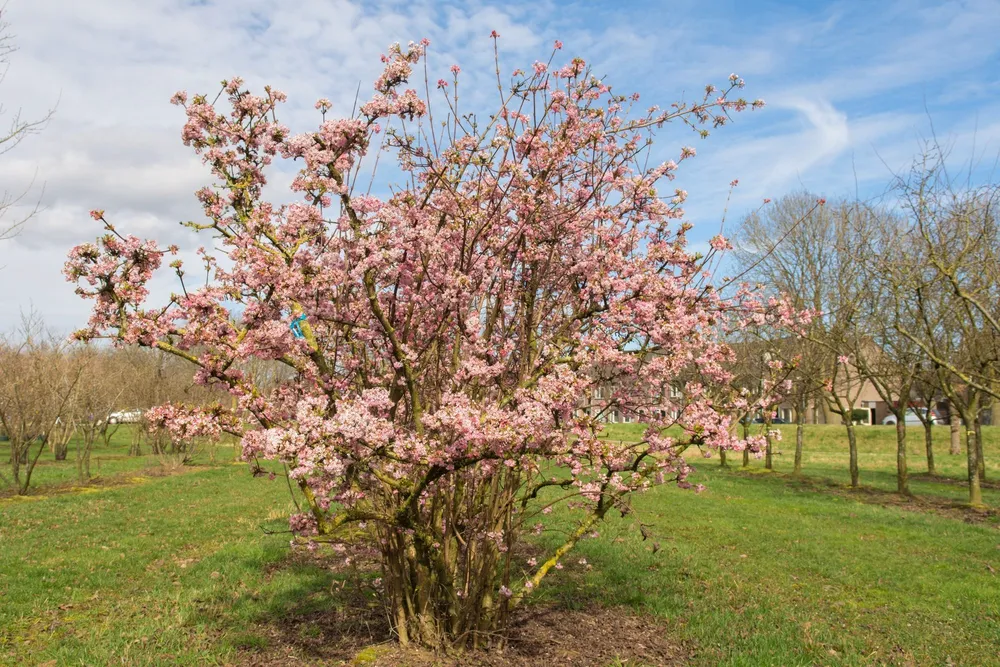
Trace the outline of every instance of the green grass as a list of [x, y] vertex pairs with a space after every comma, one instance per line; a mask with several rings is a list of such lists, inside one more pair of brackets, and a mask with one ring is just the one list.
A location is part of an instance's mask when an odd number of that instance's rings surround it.
[[[927, 479], [927, 466], [923, 429], [911, 427], [907, 429], [907, 455], [911, 492], [919, 496], [930, 496], [962, 502], [967, 501], [967, 463], [964, 446], [960, 455], [949, 455], [950, 429], [946, 426], [933, 427], [935, 468], [937, 480]], [[803, 450], [803, 473], [809, 477], [827, 480], [846, 485], [850, 482], [846, 431], [841, 425], [807, 425]], [[861, 486], [894, 492], [896, 488], [896, 459], [895, 426], [860, 426], [856, 428]], [[774, 471], [791, 475], [794, 465], [795, 425], [780, 425], [775, 427], [783, 434], [781, 440], [775, 443]], [[983, 427], [984, 453], [988, 480], [1000, 483], [1000, 427]], [[640, 438], [645, 426], [638, 424], [610, 424], [607, 437], [628, 441]], [[982, 493], [986, 504], [995, 507], [1000, 506], [1000, 489], [985, 488]], [[728, 463], [738, 469], [742, 464], [742, 455], [729, 454]], [[751, 471], [764, 471], [764, 461], [751, 457]], [[700, 451], [690, 450], [689, 459], [702, 460]], [[718, 458], [714, 457], [705, 464], [718, 463]], [[950, 479], [954, 484], [941, 483]]]
[[[636, 518], [649, 525], [652, 536], [644, 541], [634, 520], [613, 518], [601, 527], [599, 538], [585, 540], [541, 586], [540, 599], [582, 609], [591, 604], [622, 605], [665, 618], [673, 636], [694, 646], [698, 665], [929, 664], [1000, 665], [1000, 530], [990, 521], [971, 523], [948, 516], [874, 504], [839, 487], [828, 493], [785, 476], [719, 469], [717, 459], [697, 460], [695, 478], [709, 488], [700, 494], [663, 487], [635, 498]], [[291, 505], [283, 479], [251, 478], [245, 466], [229, 464], [219, 455], [217, 464], [182, 474], [69, 493], [51, 493], [42, 487], [30, 499], [0, 498], [0, 664], [227, 664], [241, 653], [268, 649], [273, 636], [261, 629], [272, 619], [333, 610], [340, 604], [330, 571], [289, 556], [287, 533], [266, 534], [260, 527], [283, 531]], [[846, 480], [846, 448], [834, 427], [809, 427], [806, 444], [806, 473], [840, 482]], [[895, 458], [890, 429], [859, 429], [864, 484], [892, 490]], [[944, 428], [938, 467], [958, 480], [965, 457], [948, 457]], [[962, 499], [962, 486], [920, 481], [914, 490]], [[790, 471], [793, 436], [789, 429], [777, 462], [779, 470]], [[987, 460], [1000, 459], [997, 433], [987, 428]], [[611, 436], [625, 438], [635, 430], [616, 426]], [[54, 463], [44, 480], [63, 481]], [[558, 529], [567, 515], [555, 512], [550, 527]], [[540, 539], [554, 543], [561, 537], [553, 530]], [[996, 491], [987, 492], [987, 503], [1000, 505]], [[117, 469], [131, 476], [130, 460]], [[582, 556], [593, 566], [588, 570], [577, 563]], [[106, 455], [121, 454], [121, 442]]]
[[[128, 456], [133, 425], [121, 425], [114, 433], [107, 448], [99, 439], [92, 449], [90, 470], [94, 483], [127, 482], [131, 478], [162, 468], [162, 459], [150, 453], [149, 447], [144, 442], [141, 456]], [[71, 486], [79, 482], [76, 464], [76, 447], [81, 443], [78, 437], [71, 440], [67, 461], [55, 461], [50, 451], [43, 452], [32, 474], [29, 495], [45, 494], [60, 486]], [[235, 449], [232, 442], [224, 441], [216, 446], [202, 445], [195, 458], [196, 465], [232, 461], [235, 455]], [[14, 489], [2, 487], [2, 479], [12, 479], [9, 468], [10, 448], [9, 442], [0, 441], [0, 497], [11, 494]], [[31, 448], [32, 459], [41, 444], [36, 442]]]

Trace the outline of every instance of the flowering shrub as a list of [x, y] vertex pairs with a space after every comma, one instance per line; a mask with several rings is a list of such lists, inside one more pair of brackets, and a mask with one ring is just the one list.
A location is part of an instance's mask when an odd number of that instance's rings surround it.
[[[485, 641], [569, 550], [615, 507], [624, 511], [629, 494], [669, 481], [687, 486], [686, 447], [741, 449], [747, 444], [733, 437], [728, 407], [708, 400], [700, 384], [690, 383], [678, 399], [668, 390], [686, 377], [725, 382], [731, 352], [718, 335], [727, 327], [791, 317], [744, 288], [725, 299], [707, 283], [705, 259], [687, 253], [682, 190], [664, 198], [659, 188], [674, 177], [677, 161], [645, 166], [652, 132], [668, 122], [683, 122], [702, 132], [750, 105], [729, 95], [744, 84], [734, 74], [724, 92], [709, 86], [701, 100], [640, 110], [637, 96], [619, 96], [578, 58], [558, 67], [550, 62], [516, 72], [487, 123], [459, 112], [458, 67], [439, 83], [447, 114], [406, 85], [428, 42], [391, 48], [373, 95], [353, 117], [329, 119], [330, 101], [316, 102], [324, 118], [316, 131], [294, 135], [276, 119], [284, 94], [272, 89], [253, 96], [237, 78], [223, 83], [228, 112], [202, 95], [173, 97], [188, 115], [181, 137], [209, 164], [217, 182], [197, 192], [208, 220], [190, 226], [215, 232], [224, 262], [201, 250], [214, 281], [196, 290], [185, 286], [181, 261], [172, 262], [183, 290], [162, 307], [146, 306], [146, 282], [172, 250], [119, 233], [98, 210], [108, 234], [71, 251], [65, 274], [94, 305], [89, 325], [76, 335], [156, 347], [191, 361], [197, 382], [222, 385], [239, 401], [240, 421], [215, 410], [215, 424], [172, 407], [157, 413], [167, 428], [186, 437], [222, 428], [241, 435], [244, 457], [282, 461], [307, 502], [291, 524], [304, 541], [334, 540], [350, 524], [381, 556], [383, 588], [400, 641], [475, 646]], [[527, 565], [512, 554], [522, 536], [541, 529], [538, 515], [565, 499], [578, 524], [556, 551]], [[299, 201], [278, 207], [261, 197], [268, 167], [279, 158], [302, 165], [291, 186]], [[360, 169], [381, 151], [394, 157], [404, 176], [381, 198], [368, 193]], [[649, 421], [640, 442], [616, 443], [598, 437], [610, 409]], [[251, 358], [279, 361], [295, 371], [295, 378], [267, 392], [238, 368]], [[601, 386], [611, 395], [601, 407], [584, 412], [579, 401]], [[242, 305], [238, 321], [223, 304]], [[663, 434], [674, 423], [682, 435]]]

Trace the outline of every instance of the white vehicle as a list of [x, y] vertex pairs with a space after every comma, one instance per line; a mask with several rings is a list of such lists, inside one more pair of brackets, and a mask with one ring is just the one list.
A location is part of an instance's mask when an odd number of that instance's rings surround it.
[[137, 423], [142, 418], [143, 412], [142, 410], [125, 410], [111, 413], [108, 418], [109, 424], [130, 423]]
[[[927, 408], [912, 408], [906, 410], [904, 417], [904, 424], [908, 426], [913, 425], [923, 425], [921, 417], [927, 414]], [[897, 417], [893, 414], [889, 414], [880, 422], [884, 425], [895, 425], [897, 422]], [[935, 410], [930, 410], [930, 416], [933, 424], [938, 425], [945, 423]]]

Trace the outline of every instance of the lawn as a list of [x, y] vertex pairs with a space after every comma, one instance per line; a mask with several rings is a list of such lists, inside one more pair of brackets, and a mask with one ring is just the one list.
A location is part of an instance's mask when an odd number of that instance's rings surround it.
[[[634, 498], [635, 518], [649, 526], [644, 540], [635, 520], [614, 518], [601, 527], [599, 537], [582, 542], [560, 571], [544, 581], [535, 604], [584, 609], [619, 605], [663, 620], [650, 631], [665, 632], [690, 649], [694, 665], [1000, 664], [1000, 532], [995, 515], [949, 514], [881, 502], [880, 495], [846, 490], [846, 447], [835, 427], [809, 427], [804, 471], [827, 484], [790, 477], [792, 432], [788, 429], [775, 474], [762, 472], [762, 461], [753, 461], [750, 471], [718, 468], [718, 459], [695, 459], [697, 480], [709, 488], [701, 494], [664, 487]], [[294, 647], [305, 658], [323, 632], [310, 619], [334, 614], [344, 605], [339, 583], [345, 575], [289, 552], [285, 518], [292, 506], [283, 479], [255, 478], [224, 449], [185, 473], [154, 477], [143, 462], [123, 456], [124, 441], [106, 451], [105, 485], [82, 489], [42, 489], [25, 499], [0, 498], [0, 664], [255, 664], [255, 657]], [[863, 485], [892, 490], [895, 459], [891, 428], [859, 429]], [[915, 480], [914, 492], [946, 500], [964, 498], [960, 484]], [[940, 430], [939, 470], [960, 481], [965, 458], [947, 456], [947, 429]], [[71, 480], [72, 460], [39, 469], [39, 484]], [[997, 478], [1000, 433], [985, 429], [990, 475]], [[555, 543], [564, 517], [556, 511], [540, 541]], [[910, 462], [920, 471], [922, 439], [916, 438]], [[610, 437], [628, 438], [635, 427], [614, 427]], [[998, 491], [987, 489], [986, 502], [1000, 506]]]

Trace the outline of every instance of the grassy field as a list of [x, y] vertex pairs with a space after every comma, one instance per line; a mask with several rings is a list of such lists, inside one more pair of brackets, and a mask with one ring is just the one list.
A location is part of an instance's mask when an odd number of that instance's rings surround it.
[[[851, 492], [845, 488], [847, 448], [835, 427], [810, 427], [806, 439], [805, 480], [790, 478], [792, 431], [787, 431], [775, 473], [762, 473], [762, 462], [753, 460], [750, 471], [718, 468], [718, 459], [696, 460], [696, 478], [709, 488], [700, 494], [665, 487], [635, 498], [637, 517], [649, 526], [653, 536], [643, 541], [635, 521], [612, 519], [567, 559], [565, 569], [545, 580], [536, 602], [578, 609], [617, 604], [664, 619], [666, 631], [691, 649], [695, 665], [1000, 664], [1000, 532], [996, 514], [962, 513], [962, 485], [915, 479], [914, 492], [941, 502], [932, 507], [890, 501], [895, 460], [891, 429], [860, 428], [862, 482], [877, 491]], [[252, 478], [227, 448], [182, 474], [154, 476], [155, 458], [127, 459], [124, 437], [102, 455], [103, 486], [72, 489], [72, 461], [39, 468], [39, 490], [28, 498], [0, 497], [0, 663], [13, 665], [196, 664], [253, 664], [256, 655], [274, 651], [279, 626], [285, 645], [309, 646], [320, 633], [308, 619], [340, 610], [339, 574], [290, 552], [283, 531], [291, 504], [283, 479]], [[965, 458], [947, 456], [947, 429], [940, 430], [939, 471], [960, 480]], [[1000, 478], [1000, 433], [986, 428], [986, 455], [991, 477]], [[563, 518], [557, 511], [541, 541], [556, 541]], [[922, 440], [916, 438], [911, 456], [914, 472], [922, 470]], [[610, 437], [629, 438], [635, 427], [615, 427]], [[993, 507], [1000, 505], [997, 489], [986, 489], [985, 499]]]

